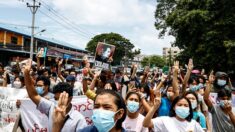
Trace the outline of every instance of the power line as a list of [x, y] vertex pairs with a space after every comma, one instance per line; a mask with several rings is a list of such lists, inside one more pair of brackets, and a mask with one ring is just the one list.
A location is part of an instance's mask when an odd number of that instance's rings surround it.
[[42, 6], [44, 6], [48, 11], [52, 13], [56, 16], [58, 17], [66, 23], [72, 25], [70, 26], [74, 26], [72, 27], [78, 30], [78, 31], [83, 33], [84, 34], [89, 35], [87, 36], [92, 36], [96, 35], [90, 32], [85, 30], [86, 31], [82, 31], [85, 29], [79, 29], [82, 27], [80, 27], [75, 23], [71, 21], [71, 20], [64, 16], [60, 14], [47, 4], [42, 0], [39, 1], [42, 2]]
[[86, 39], [90, 39], [90, 38], [82, 34], [76, 30], [71, 27], [70, 27], [66, 25], [65, 25], [59, 21], [48, 15], [44, 12], [40, 10], [39, 11], [40, 13], [46, 16], [59, 24], [63, 27], [67, 29], [69, 29], [74, 32], [79, 34]]
[[31, 28], [31, 26], [27, 25], [23, 25], [10, 23], [0, 22], [0, 24], [7, 25], [11, 25], [17, 27], [24, 27]]
[[[69, 23], [65, 24], [64, 20], [62, 20], [63, 22], [60, 21], [54, 18], [41, 10], [39, 10], [39, 14], [40, 13], [54, 21], [66, 29], [70, 29], [70, 31], [72, 31], [78, 34], [84, 38], [86, 39], [90, 39], [91, 37], [88, 36], [81, 33], [81, 32], [70, 26], [69, 27], [70, 24]], [[26, 1], [21, 1], [23, 2], [30, 1], [28, 0], [24, 0]], [[36, 0], [36, 3], [40, 3], [40, 2]]]

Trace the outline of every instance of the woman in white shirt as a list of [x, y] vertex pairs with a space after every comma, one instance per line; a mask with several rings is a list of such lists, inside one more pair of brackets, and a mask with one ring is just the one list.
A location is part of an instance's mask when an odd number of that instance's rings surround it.
[[193, 110], [192, 110], [190, 101], [185, 97], [181, 96], [176, 97], [173, 101], [171, 107], [170, 111], [170, 115], [169, 117], [167, 116], [158, 117], [153, 119], [152, 118], [154, 114], [159, 107], [160, 106], [161, 96], [160, 92], [158, 92], [154, 101], [154, 105], [153, 106], [146, 116], [143, 123], [144, 127], [148, 127], [153, 129], [154, 132], [199, 132], [203, 132], [203, 130], [199, 124], [194, 120], [192, 120], [193, 116]]
[[127, 114], [125, 121], [122, 123], [122, 127], [127, 131], [136, 132], [148, 132], [148, 128], [143, 127], [143, 124], [144, 116], [139, 113], [140, 104], [141, 100], [141, 98], [139, 94], [135, 92], [129, 92], [128, 94], [127, 92], [126, 98]]

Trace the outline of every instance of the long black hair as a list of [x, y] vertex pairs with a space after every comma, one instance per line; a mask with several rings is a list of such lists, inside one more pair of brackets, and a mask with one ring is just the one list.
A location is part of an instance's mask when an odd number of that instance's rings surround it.
[[120, 94], [114, 91], [115, 90], [104, 89], [100, 91], [99, 91], [96, 96], [94, 102], [96, 101], [97, 96], [102, 95], [109, 94], [115, 97], [114, 103], [116, 103], [114, 104], [118, 107], [118, 111], [120, 109], [124, 109], [124, 113], [121, 119], [118, 120], [116, 124], [116, 129], [122, 129], [122, 122], [125, 120], [126, 116], [126, 109], [127, 111], [126, 105], [123, 99]]
[[[184, 96], [186, 97], [188, 94], [193, 94], [191, 95], [195, 96], [197, 103], [198, 105], [199, 103], [198, 96], [195, 92], [191, 91], [187, 91]], [[197, 108], [196, 106], [195, 110]]]
[[188, 117], [185, 118], [186, 120], [190, 122], [193, 117], [193, 110], [191, 106], [191, 102], [184, 96], [178, 96], [173, 100], [170, 110], [170, 112], [169, 116], [172, 117], [176, 117], [176, 114], [174, 108], [177, 103], [178, 102], [183, 99], [184, 99], [188, 102], [189, 106], [189, 110], [190, 114], [189, 113]]

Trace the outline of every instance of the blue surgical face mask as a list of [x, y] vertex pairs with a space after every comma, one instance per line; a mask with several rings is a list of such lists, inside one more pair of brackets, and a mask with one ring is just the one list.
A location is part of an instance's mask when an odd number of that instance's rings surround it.
[[192, 108], [193, 109], [195, 109], [197, 106], [197, 101], [195, 100], [191, 102]]
[[175, 112], [177, 116], [183, 119], [187, 118], [189, 116], [190, 112], [189, 111], [189, 107], [176, 106], [175, 108]]
[[231, 104], [233, 102], [230, 100], [220, 100], [219, 103], [220, 106], [223, 107], [224, 107], [226, 102]]
[[197, 85], [192, 85], [191, 87], [190, 85], [190, 90], [194, 92], [198, 90], [199, 90], [199, 86]]
[[198, 101], [201, 102], [203, 101], [203, 96], [200, 94], [198, 94]]
[[44, 91], [43, 87], [36, 87], [36, 90], [39, 95], [43, 95]]
[[92, 120], [95, 126], [98, 130], [100, 132], [107, 132], [111, 130], [115, 125], [116, 121], [115, 123], [114, 118], [115, 112], [107, 110], [99, 109], [94, 109], [93, 111]]
[[217, 83], [219, 86], [223, 86], [226, 85], [226, 80], [223, 80], [219, 79], [218, 78]]
[[134, 113], [138, 111], [139, 107], [139, 103], [134, 101], [127, 101], [127, 108], [129, 112]]

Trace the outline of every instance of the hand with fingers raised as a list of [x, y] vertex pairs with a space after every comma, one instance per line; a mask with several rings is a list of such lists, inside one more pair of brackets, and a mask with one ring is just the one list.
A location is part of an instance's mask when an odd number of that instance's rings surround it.
[[214, 81], [215, 80], [214, 71], [212, 70], [209, 76], [209, 79], [208, 80], [211, 85]]
[[161, 94], [160, 90], [157, 90], [155, 94], [156, 95], [154, 101], [153, 107], [156, 111], [158, 109], [161, 103]]
[[189, 59], [188, 65], [185, 65], [186, 68], [190, 70], [193, 70], [193, 66], [194, 68], [193, 63], [193, 59]]
[[32, 65], [32, 59], [28, 59], [25, 66], [25, 71], [23, 72], [30, 72]]
[[66, 110], [69, 104], [68, 103], [68, 93], [64, 92], [62, 94], [61, 92], [58, 102], [58, 106], [55, 107], [52, 118], [53, 120], [53, 132], [56, 128], [56, 130], [60, 129], [61, 130], [64, 124], [66, 117]]
[[179, 61], [174, 61], [173, 72], [174, 72], [178, 73], [179, 69]]

